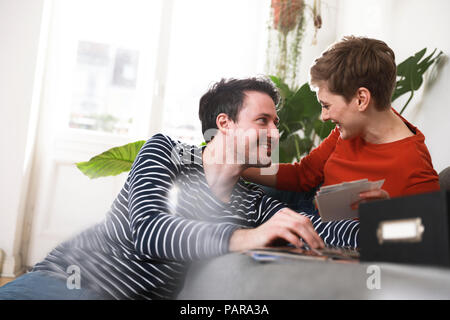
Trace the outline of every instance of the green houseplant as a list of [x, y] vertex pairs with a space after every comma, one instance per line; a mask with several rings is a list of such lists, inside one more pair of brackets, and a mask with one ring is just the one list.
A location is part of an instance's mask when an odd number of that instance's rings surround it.
[[[279, 77], [271, 76], [272, 81], [279, 89], [282, 98], [278, 107], [280, 138], [280, 162], [285, 163], [300, 159], [304, 155], [308, 154], [312, 148], [320, 143], [331, 131], [334, 127], [333, 123], [320, 121], [321, 106], [317, 100], [315, 92], [310, 89], [308, 82], [298, 88], [292, 89], [283, 81]], [[96, 156], [85, 162], [80, 162], [76, 164], [80, 171], [91, 178], [117, 175], [130, 170], [135, 158], [145, 141], [139, 141], [110, 149]], [[413, 97], [415, 92], [423, 85], [423, 75], [428, 68], [437, 62], [443, 53], [436, 54], [436, 50], [424, 58], [426, 51], [426, 47], [399, 64], [397, 70], [398, 79], [392, 97], [392, 101], [408, 93], [409, 97], [399, 113], [403, 113]]]
[[279, 89], [281, 97], [281, 102], [278, 108], [280, 138], [279, 145], [279, 163], [291, 163], [294, 159], [299, 160], [301, 156], [307, 154], [317, 142], [323, 140], [335, 126], [330, 122], [324, 122], [320, 120], [321, 106], [317, 100], [315, 92], [310, 89], [308, 83], [303, 84], [300, 88], [293, 90], [278, 77], [270, 76], [271, 79]]
[[401, 109], [400, 114], [402, 114], [414, 96], [414, 92], [420, 88], [423, 82], [423, 76], [430, 66], [438, 62], [443, 55], [442, 50], [436, 55], [436, 49], [429, 55], [423, 59], [427, 49], [425, 48], [411, 56], [397, 66], [397, 75], [398, 79], [396, 85], [391, 101], [393, 102], [402, 95], [409, 93], [410, 95], [407, 101]]

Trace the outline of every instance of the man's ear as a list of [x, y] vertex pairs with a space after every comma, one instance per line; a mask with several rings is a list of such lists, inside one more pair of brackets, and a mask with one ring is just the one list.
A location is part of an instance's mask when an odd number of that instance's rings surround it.
[[233, 122], [229, 117], [228, 115], [224, 113], [220, 113], [216, 118], [216, 123], [218, 130], [224, 134], [226, 134], [226, 130], [227, 132], [231, 127], [231, 123]]
[[358, 110], [361, 111], [365, 111], [371, 102], [371, 95], [370, 91], [366, 88], [365, 87], [361, 87], [357, 89], [356, 97], [358, 105]]

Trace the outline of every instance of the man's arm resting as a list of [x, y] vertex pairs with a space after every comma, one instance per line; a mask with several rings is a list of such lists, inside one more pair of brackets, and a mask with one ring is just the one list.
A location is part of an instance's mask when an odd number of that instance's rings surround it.
[[252, 229], [241, 229], [235, 230], [231, 236], [229, 244], [229, 251], [233, 252], [271, 246], [276, 241], [281, 239], [301, 248], [303, 244], [301, 238], [305, 240], [310, 247], [315, 248], [323, 248], [324, 244], [322, 240], [316, 232], [311, 222], [308, 218], [297, 213], [288, 208], [284, 208], [277, 212], [274, 216], [264, 223], [256, 228]]

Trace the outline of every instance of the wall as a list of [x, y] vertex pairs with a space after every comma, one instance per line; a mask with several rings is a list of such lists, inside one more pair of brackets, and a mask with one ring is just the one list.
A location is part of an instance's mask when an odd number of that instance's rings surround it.
[[[317, 43], [313, 45], [314, 27], [312, 19], [312, 15], [308, 9], [306, 15], [307, 23], [303, 42], [301, 58], [298, 75], [300, 85], [308, 81], [309, 77], [309, 70], [315, 59], [331, 44], [336, 41], [336, 36], [338, 0], [322, 0], [321, 14], [322, 18], [322, 28], [318, 30], [316, 39]], [[313, 0], [307, 0], [306, 3], [311, 6], [313, 5]]]
[[[337, 17], [337, 39], [349, 34], [379, 38], [385, 41], [395, 51], [397, 63], [401, 62], [411, 55], [426, 47], [430, 54], [435, 47], [450, 55], [450, 38], [448, 34], [450, 27], [450, 21], [447, 16], [450, 11], [450, 0], [431, 0], [427, 1], [419, 0], [340, 0]], [[420, 129], [426, 135], [426, 143], [430, 151], [435, 169], [439, 172], [450, 165], [450, 133], [447, 128], [450, 121], [450, 63], [446, 63], [440, 71], [436, 80], [432, 86], [428, 80], [417, 93], [405, 112], [405, 117]], [[400, 111], [405, 99], [395, 102], [393, 107]]]
[[1, 45], [0, 56], [0, 110], [1, 114], [0, 127], [0, 145], [2, 149], [2, 155], [0, 165], [0, 248], [4, 253], [4, 262], [0, 263], [1, 275], [6, 276], [14, 276], [21, 272], [21, 257], [19, 251], [25, 200], [28, 184], [34, 133], [37, 122], [37, 105], [39, 98], [38, 86], [34, 86], [40, 78], [42, 69], [38, 61], [43, 49], [40, 45], [40, 36], [45, 0], [0, 0], [0, 41]]
[[[395, 12], [402, 13], [396, 21], [392, 34], [392, 40], [395, 45], [394, 49], [401, 60], [427, 46], [429, 54], [436, 48], [442, 51], [448, 56], [450, 55], [450, 38], [448, 34], [450, 27], [450, 21], [448, 17], [450, 10], [450, 1], [442, 0], [421, 1], [417, 0], [396, 0], [393, 7]], [[431, 154], [435, 168], [439, 172], [450, 165], [450, 133], [447, 128], [450, 123], [450, 63], [447, 62], [439, 72], [432, 86], [429, 81], [419, 93], [415, 104], [406, 114], [424, 133], [426, 137], [426, 142]]]

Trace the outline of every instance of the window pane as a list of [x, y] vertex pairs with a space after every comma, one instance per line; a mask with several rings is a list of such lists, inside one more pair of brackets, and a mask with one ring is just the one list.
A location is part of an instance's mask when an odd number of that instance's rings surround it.
[[74, 76], [69, 127], [102, 131], [120, 134], [127, 134], [132, 121], [133, 112], [130, 108], [135, 94], [139, 55], [139, 51], [115, 47], [111, 45], [85, 41], [78, 41], [77, 60]]
[[105, 132], [117, 135], [132, 135], [148, 131], [144, 127], [149, 125], [147, 110], [151, 108], [151, 100], [154, 70], [156, 63], [156, 52], [158, 44], [161, 9], [161, 1], [133, 0], [66, 0], [62, 1], [54, 1], [54, 16], [50, 52], [51, 78], [48, 83], [48, 98], [59, 112], [55, 120], [63, 132], [66, 128], [90, 130], [92, 132]]

